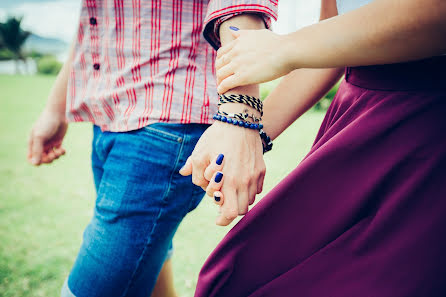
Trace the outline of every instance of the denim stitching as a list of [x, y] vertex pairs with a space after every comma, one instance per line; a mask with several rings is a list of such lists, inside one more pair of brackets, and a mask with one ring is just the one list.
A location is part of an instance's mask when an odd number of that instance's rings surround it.
[[156, 135], [166, 138], [169, 140], [177, 142], [182, 142], [178, 140], [183, 138], [182, 137], [178, 135], [164, 131], [161, 130], [150, 126], [147, 126], [142, 128], [144, 132], [146, 132]]
[[[123, 293], [122, 297], [126, 297], [128, 292], [132, 285], [137, 272], [140, 267], [140, 265], [146, 253], [148, 248], [152, 245], [150, 239], [152, 238], [154, 231], [156, 228], [159, 220], [162, 214], [164, 208], [161, 208], [158, 213], [158, 214], [151, 231], [146, 240], [147, 243], [139, 258], [134, 271], [132, 275], [129, 280], [129, 282]], [[169, 183], [167, 188], [163, 196], [163, 202], [166, 203], [166, 198], [170, 190], [172, 182], [173, 176], [177, 170], [179, 160], [181, 155], [183, 151], [185, 141], [182, 141], [179, 150], [171, 175], [169, 179]], [[184, 133], [183, 138], [187, 137]]]

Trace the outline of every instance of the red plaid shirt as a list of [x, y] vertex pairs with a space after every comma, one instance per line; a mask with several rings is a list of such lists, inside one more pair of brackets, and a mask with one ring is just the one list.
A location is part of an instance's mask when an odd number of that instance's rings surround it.
[[83, 0], [74, 56], [68, 87], [67, 106], [67, 117], [69, 121], [90, 121], [108, 131], [126, 131], [138, 129], [154, 122], [189, 123], [198, 123], [207, 124], [212, 122], [212, 116], [217, 110], [217, 95], [214, 68], [215, 52], [204, 39], [204, 37], [216, 48], [220, 45], [215, 29], [221, 19], [245, 12], [261, 13], [268, 25], [270, 17], [276, 18], [277, 1], [269, 0], [238, 0], [182, 0], [146, 0]]

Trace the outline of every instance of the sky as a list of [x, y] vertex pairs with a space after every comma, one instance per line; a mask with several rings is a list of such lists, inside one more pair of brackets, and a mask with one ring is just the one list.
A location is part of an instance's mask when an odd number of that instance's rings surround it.
[[[72, 39], [77, 28], [77, 23], [79, 15], [81, 0], [1, 0], [0, 7], [0, 21], [3, 21], [8, 15], [23, 16], [23, 28], [42, 36], [57, 38], [66, 41], [68, 44]], [[312, 23], [317, 20], [319, 11], [319, 0], [279, 0], [279, 21], [273, 24], [274, 31], [283, 34]]]

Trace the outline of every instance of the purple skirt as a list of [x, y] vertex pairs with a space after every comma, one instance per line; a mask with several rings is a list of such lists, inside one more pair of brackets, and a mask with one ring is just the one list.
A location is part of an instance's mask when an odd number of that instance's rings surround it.
[[328, 111], [311, 150], [297, 168], [269, 193], [232, 229], [209, 257], [201, 271], [195, 297], [294, 296], [313, 297], [446, 297], [446, 56], [416, 62], [377, 66], [347, 68], [346, 77]]

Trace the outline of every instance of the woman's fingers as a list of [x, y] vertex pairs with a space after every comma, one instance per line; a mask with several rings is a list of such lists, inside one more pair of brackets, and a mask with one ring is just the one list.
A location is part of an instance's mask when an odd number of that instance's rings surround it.
[[230, 63], [222, 67], [216, 71], [217, 81], [221, 83], [223, 80], [230, 76], [234, 74], [234, 63]]
[[206, 169], [204, 173], [204, 176], [206, 180], [211, 181], [212, 178], [217, 171], [221, 171], [223, 167], [224, 155], [222, 154], [218, 154], [211, 163]]
[[247, 84], [246, 83], [240, 79], [236, 72], [235, 74], [229, 76], [222, 80], [218, 86], [218, 93], [223, 94], [229, 90], [234, 88], [238, 86], [242, 86]]
[[235, 46], [236, 42], [236, 40], [234, 40], [223, 46], [218, 49], [216, 58], [218, 59], [220, 58], [228, 52]]
[[216, 71], [217, 71], [223, 67], [231, 62], [231, 58], [230, 58], [229, 54], [225, 54], [227, 55], [223, 55], [221, 58], [217, 58], [215, 61], [215, 67]]
[[215, 191], [213, 195], [214, 199], [214, 202], [218, 205], [220, 206], [224, 204], [224, 198], [223, 193], [219, 191]]
[[223, 173], [219, 171], [217, 172], [216, 172], [210, 181], [206, 189], [206, 194], [211, 197], [213, 197], [215, 191], [219, 191], [221, 189], [223, 182]]

